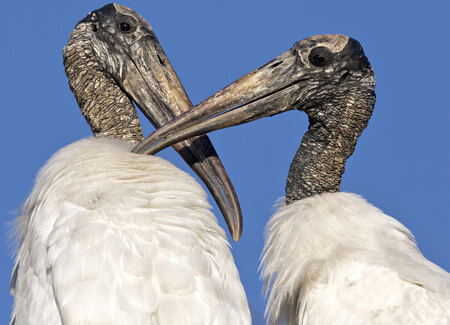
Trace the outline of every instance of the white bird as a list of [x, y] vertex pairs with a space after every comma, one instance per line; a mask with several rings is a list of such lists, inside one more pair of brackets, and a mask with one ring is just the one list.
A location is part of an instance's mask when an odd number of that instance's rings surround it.
[[[211, 211], [204, 191], [192, 177], [160, 158], [131, 153], [131, 149], [142, 137], [142, 132], [132, 99], [155, 125], [161, 125], [172, 117], [188, 109], [191, 104], [149, 24], [133, 10], [112, 3], [91, 13], [76, 26], [63, 53], [69, 84], [95, 136], [71, 144], [57, 152], [39, 172], [33, 189], [17, 222], [19, 248], [11, 281], [14, 305], [10, 323], [15, 325], [98, 324], [251, 324], [246, 297], [224, 231]], [[238, 239], [241, 232], [240, 210], [230, 182], [207, 136], [176, 145], [177, 149], [208, 185], [222, 208], [234, 239]]]
[[[340, 184], [346, 161], [353, 152], [358, 138], [369, 122], [375, 103], [375, 80], [372, 68], [357, 40], [341, 35], [319, 35], [297, 42], [293, 48], [235, 82], [186, 113], [155, 132], [135, 148], [136, 152], [155, 152], [166, 146], [191, 136], [247, 122], [293, 109], [304, 111], [308, 114], [310, 125], [292, 162], [286, 182], [286, 198], [268, 224], [265, 245], [261, 264], [266, 293], [270, 291], [266, 312], [269, 324], [408, 324], [450, 324], [450, 274], [425, 258], [419, 250], [410, 231], [403, 225], [357, 195], [339, 192]], [[155, 146], [145, 149], [160, 140]]]

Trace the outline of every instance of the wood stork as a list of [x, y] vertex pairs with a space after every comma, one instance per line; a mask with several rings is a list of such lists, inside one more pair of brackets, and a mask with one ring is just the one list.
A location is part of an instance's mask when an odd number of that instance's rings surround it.
[[[338, 192], [346, 161], [353, 152], [358, 138], [370, 119], [375, 103], [375, 80], [372, 68], [359, 43], [354, 39], [341, 35], [319, 35], [297, 42], [293, 48], [230, 85], [151, 135], [134, 150], [138, 152], [156, 152], [167, 145], [194, 135], [248, 122], [294, 109], [306, 112], [309, 118], [310, 125], [291, 164], [286, 183], [286, 198], [269, 222], [261, 264], [266, 293], [270, 291], [266, 312], [269, 323], [306, 324], [450, 324], [450, 274], [425, 258], [419, 250], [410, 231], [402, 224], [355, 194]], [[144, 149], [160, 140], [155, 146], [148, 150]]]
[[[11, 291], [14, 295], [14, 306], [10, 324], [251, 324], [250, 315], [245, 294], [224, 232], [211, 212], [203, 188], [191, 177], [161, 158], [131, 153], [131, 149], [142, 137], [141, 127], [132, 100], [156, 126], [161, 125], [190, 106], [190, 102], [170, 63], [149, 24], [133, 10], [119, 5], [111, 4], [91, 13], [76, 25], [63, 52], [65, 66], [70, 86], [95, 136], [74, 143], [58, 151], [39, 172], [34, 187], [17, 222], [19, 248], [11, 282]], [[223, 210], [234, 239], [238, 240], [241, 230], [240, 212], [232, 186], [208, 138], [202, 137], [174, 147], [207, 184]]]

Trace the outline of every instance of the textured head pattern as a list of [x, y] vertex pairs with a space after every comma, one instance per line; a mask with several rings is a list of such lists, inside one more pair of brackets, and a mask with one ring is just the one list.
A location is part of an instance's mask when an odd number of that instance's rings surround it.
[[358, 138], [367, 125], [373, 111], [375, 100], [375, 80], [372, 68], [360, 45], [357, 41], [342, 35], [324, 35], [307, 38], [295, 44], [293, 49], [298, 51], [298, 55], [305, 85], [301, 91], [298, 108], [308, 114], [310, 125], [291, 164], [286, 184], [286, 199], [288, 203], [297, 200], [319, 193], [339, 191], [342, 175], [345, 170], [345, 163], [353, 152]]
[[[119, 75], [124, 73], [125, 67], [123, 63], [130, 59], [120, 49], [129, 44], [117, 42], [123, 39], [113, 36], [119, 33], [116, 20], [120, 17], [123, 22], [141, 17], [132, 10], [115, 4], [111, 4], [91, 13], [76, 26], [70, 36], [68, 43], [63, 51], [65, 69], [71, 90], [76, 98], [82, 113], [91, 127], [91, 129], [95, 136], [116, 138], [136, 142], [140, 141], [143, 136], [137, 113], [131, 100], [112, 76], [112, 71], [116, 71]], [[150, 25], [146, 24], [151, 29]]]

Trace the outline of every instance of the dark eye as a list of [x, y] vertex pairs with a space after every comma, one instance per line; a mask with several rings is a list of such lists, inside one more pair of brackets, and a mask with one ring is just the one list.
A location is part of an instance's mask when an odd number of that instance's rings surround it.
[[333, 55], [330, 50], [324, 47], [319, 47], [312, 50], [309, 56], [309, 60], [314, 66], [319, 67], [323, 67], [330, 64], [333, 60]]
[[127, 33], [131, 31], [131, 25], [129, 23], [125, 22], [121, 22], [120, 24], [119, 22], [119, 27], [120, 31], [125, 32], [123, 33]]
[[326, 61], [324, 57], [320, 54], [316, 54], [311, 57], [311, 62], [316, 66], [320, 67], [325, 65], [326, 63]]

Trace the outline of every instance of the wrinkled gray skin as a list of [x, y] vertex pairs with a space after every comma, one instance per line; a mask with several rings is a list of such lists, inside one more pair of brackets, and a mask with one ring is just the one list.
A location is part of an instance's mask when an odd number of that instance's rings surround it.
[[310, 125], [291, 164], [286, 183], [286, 199], [287, 203], [320, 193], [338, 191], [347, 160], [353, 152], [358, 138], [367, 125], [375, 105], [375, 80], [373, 71], [359, 43], [355, 40], [343, 35], [320, 35], [307, 38], [294, 44], [293, 48], [233, 83], [187, 112], [153, 133], [132, 150], [136, 152], [155, 153], [173, 143], [200, 134], [252, 121], [266, 116], [270, 116], [294, 109], [303, 111], [308, 114]]
[[[82, 112], [96, 137], [109, 137], [138, 143], [143, 137], [142, 131], [133, 100], [155, 127], [162, 126], [176, 116], [188, 110], [192, 105], [185, 91], [148, 22], [131, 9], [117, 4], [110, 4], [94, 11], [76, 25], [63, 52], [64, 64], [70, 87]], [[223, 166], [206, 134], [174, 145], [175, 149], [199, 176], [211, 192], [219, 207], [230, 230], [233, 240], [238, 241], [242, 232], [242, 216], [240, 206], [234, 189]]]
[[[117, 75], [117, 80], [125, 80], [124, 76], [129, 74], [127, 66], [128, 59], [122, 48], [111, 46], [120, 40], [122, 44], [126, 40], [117, 29], [115, 20], [128, 21], [134, 17], [126, 15], [118, 15], [114, 6], [108, 6], [91, 13], [75, 27], [63, 52], [65, 70], [68, 78], [70, 87], [78, 103], [82, 113], [95, 136], [104, 137], [109, 137], [137, 142], [141, 141], [143, 136], [137, 113], [131, 99], [121, 88], [113, 76]], [[154, 32], [148, 30], [149, 34]]]
[[[361, 47], [357, 41], [350, 39], [342, 52], [332, 53], [332, 63], [319, 68], [323, 71], [314, 75], [309, 82], [308, 89], [301, 105], [298, 109], [304, 110], [308, 115], [310, 124], [307, 131], [304, 135], [300, 146], [291, 164], [286, 182], [286, 199], [287, 203], [320, 193], [329, 192], [338, 192], [340, 188], [341, 178], [345, 170], [345, 163], [354, 151], [358, 138], [366, 127], [372, 114], [375, 102], [375, 94], [374, 90], [375, 82], [372, 69]], [[296, 44], [301, 52], [308, 53], [311, 44]]]

